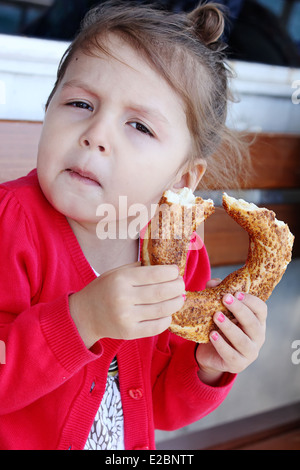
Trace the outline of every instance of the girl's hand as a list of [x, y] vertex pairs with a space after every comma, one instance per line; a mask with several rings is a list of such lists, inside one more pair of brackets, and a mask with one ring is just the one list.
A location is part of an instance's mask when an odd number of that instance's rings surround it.
[[[223, 372], [239, 373], [245, 369], [253, 362], [257, 359], [260, 350], [265, 340], [265, 336], [267, 312], [267, 307], [265, 302], [250, 294], [237, 293], [233, 296], [229, 295], [225, 295], [223, 299], [223, 303], [234, 316], [237, 322], [232, 322], [220, 312], [216, 312], [214, 316], [214, 321], [221, 332], [212, 331], [210, 335], [210, 343], [206, 344], [199, 344], [196, 352], [196, 356], [200, 369], [198, 374], [201, 380], [212, 385], [217, 383]], [[211, 287], [220, 283], [220, 280], [211, 280], [207, 286]]]
[[185, 285], [183, 279], [179, 276], [178, 267], [170, 265], [166, 266], [149, 266], [141, 267], [139, 262], [133, 264], [120, 267], [106, 273], [93, 281], [80, 291], [69, 296], [69, 302], [70, 312], [76, 326], [85, 344], [89, 348], [98, 340], [105, 337], [119, 339], [132, 339], [157, 335], [170, 326], [172, 314], [181, 309], [184, 303], [183, 295], [185, 291]]

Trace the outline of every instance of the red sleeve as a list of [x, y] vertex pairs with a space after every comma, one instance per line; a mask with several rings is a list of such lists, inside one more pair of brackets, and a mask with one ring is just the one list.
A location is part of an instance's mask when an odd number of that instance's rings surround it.
[[205, 246], [202, 241], [199, 235], [195, 231], [194, 237], [190, 244], [189, 251], [187, 257], [186, 267], [184, 277], [187, 292], [188, 291], [197, 291], [205, 289], [207, 281], [211, 279], [211, 271], [209, 259]]
[[162, 339], [159, 345], [154, 354], [154, 362], [159, 362], [167, 364], [163, 371], [157, 375], [153, 388], [153, 401], [155, 428], [169, 431], [181, 428], [199, 420], [214, 410], [224, 401], [232, 387], [236, 376], [229, 373], [224, 373], [221, 380], [217, 386], [213, 387], [202, 383], [199, 378], [197, 372], [199, 368], [195, 358], [195, 343], [183, 339], [167, 331], [163, 333], [167, 346], [163, 348]]
[[0, 365], [0, 415], [9, 413], [24, 407], [58, 387], [66, 380], [87, 363], [96, 358], [95, 354], [86, 349], [70, 316], [68, 305], [68, 293], [54, 297], [52, 301], [39, 303], [38, 299], [42, 288], [41, 263], [40, 254], [38, 248], [38, 236], [34, 235], [34, 230], [17, 200], [6, 190], [0, 189], [0, 229], [1, 251], [0, 276], [0, 339], [5, 345], [6, 359], [5, 364]]

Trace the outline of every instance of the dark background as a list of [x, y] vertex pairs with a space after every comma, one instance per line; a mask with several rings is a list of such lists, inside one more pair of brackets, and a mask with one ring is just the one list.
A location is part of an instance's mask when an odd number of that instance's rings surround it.
[[[228, 18], [224, 39], [228, 44], [228, 56], [232, 59], [251, 62], [255, 62], [293, 67], [300, 67], [300, 0], [214, 0], [228, 7]], [[84, 0], [0, 0], [0, 34], [21, 35], [46, 39], [70, 41], [77, 32], [82, 18], [90, 7], [106, 1]], [[160, 0], [154, 3], [158, 3], [164, 8], [174, 11], [190, 11], [198, 4], [198, 0]], [[132, 0], [132, 3], [140, 3], [139, 0]], [[142, 3], [153, 3], [149, 0]]]

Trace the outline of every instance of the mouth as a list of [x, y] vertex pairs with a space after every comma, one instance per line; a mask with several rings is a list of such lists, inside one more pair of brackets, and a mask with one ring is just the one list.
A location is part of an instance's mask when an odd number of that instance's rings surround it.
[[95, 186], [101, 186], [98, 180], [97, 179], [96, 175], [91, 172], [86, 171], [79, 168], [69, 168], [65, 171], [68, 172], [71, 178], [84, 184]]

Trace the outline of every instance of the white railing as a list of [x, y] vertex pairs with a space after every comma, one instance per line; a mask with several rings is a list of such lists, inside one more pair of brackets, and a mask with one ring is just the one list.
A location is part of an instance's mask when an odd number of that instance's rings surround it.
[[[232, 88], [238, 101], [231, 105], [228, 120], [229, 125], [244, 129], [255, 131], [293, 133], [300, 134], [300, 105], [296, 106], [300, 99], [300, 69], [292, 69], [283, 67], [235, 61], [230, 63], [237, 76], [232, 83]], [[0, 35], [0, 88], [1, 94], [0, 119], [42, 120], [44, 115], [44, 105], [55, 81], [57, 67], [60, 60], [69, 43], [65, 42], [30, 38], [6, 35]]]

